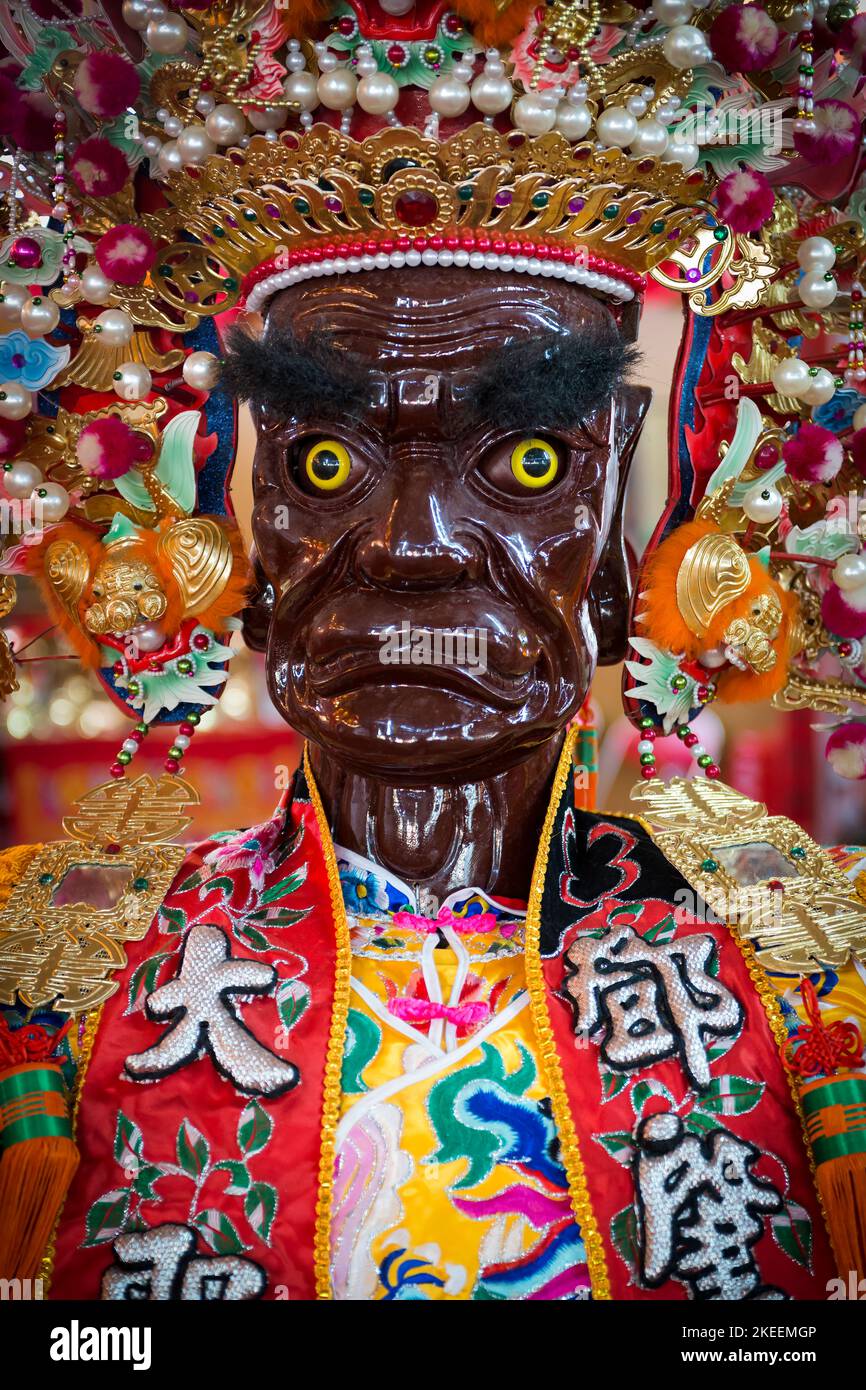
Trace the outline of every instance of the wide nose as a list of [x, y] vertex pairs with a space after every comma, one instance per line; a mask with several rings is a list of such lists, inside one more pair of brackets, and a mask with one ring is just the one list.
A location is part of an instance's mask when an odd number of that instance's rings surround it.
[[456, 484], [437, 452], [415, 443], [392, 458], [389, 483], [391, 490], [390, 502], [379, 511], [361, 540], [356, 555], [356, 563], [361, 577], [380, 588], [419, 589], [450, 587], [479, 575], [482, 565], [479, 547], [463, 528], [454, 524], [451, 512]]

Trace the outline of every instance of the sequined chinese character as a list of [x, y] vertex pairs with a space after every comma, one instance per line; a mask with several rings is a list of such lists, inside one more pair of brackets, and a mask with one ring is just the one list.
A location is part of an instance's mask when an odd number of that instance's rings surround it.
[[104, 1300], [145, 1301], [241, 1301], [262, 1297], [266, 1284], [265, 1273], [254, 1261], [242, 1256], [205, 1256], [196, 1253], [196, 1238], [193, 1230], [185, 1225], [168, 1223], [149, 1230], [129, 1233], [116, 1238], [113, 1247], [117, 1260], [103, 1275], [101, 1296]]
[[625, 1072], [677, 1057], [691, 1085], [704, 1090], [711, 1080], [704, 1039], [735, 1035], [742, 1023], [743, 1011], [737, 999], [711, 972], [716, 950], [713, 937], [703, 934], [684, 936], [668, 942], [651, 943], [626, 924], [607, 928], [601, 936], [586, 934], [578, 937], [566, 954], [565, 990], [575, 1005], [575, 1031], [588, 1036], [603, 1025], [605, 1031], [600, 1046], [601, 1057], [610, 1070]]
[[684, 1284], [696, 1300], [774, 1300], [788, 1297], [780, 1289], [762, 1284], [753, 1249], [765, 1229], [765, 1216], [782, 1210], [782, 1198], [775, 1186], [752, 1171], [761, 1151], [721, 1127], [704, 1136], [687, 1133], [679, 1116], [667, 1113], [647, 1117], [637, 1129], [634, 1170], [639, 1232], [640, 1272], [643, 1283], [654, 1288], [673, 1278]]
[[219, 1071], [243, 1094], [276, 1096], [292, 1088], [300, 1078], [297, 1068], [273, 1054], [258, 1041], [238, 1017], [231, 996], [271, 993], [277, 980], [273, 966], [256, 960], [232, 958], [227, 934], [217, 926], [197, 925], [188, 931], [178, 976], [149, 995], [146, 1008], [150, 1019], [171, 1021], [169, 1028], [152, 1048], [126, 1058], [126, 1073], [134, 1080], [152, 1080], [161, 1078], [208, 1053]]

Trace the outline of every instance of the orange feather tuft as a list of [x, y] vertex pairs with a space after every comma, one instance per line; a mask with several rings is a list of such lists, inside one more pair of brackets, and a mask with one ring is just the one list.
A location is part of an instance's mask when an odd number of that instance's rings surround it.
[[676, 602], [676, 585], [677, 575], [687, 551], [705, 535], [716, 532], [718, 528], [710, 522], [693, 521], [681, 525], [660, 545], [647, 562], [643, 572], [638, 612], [641, 619], [639, 635], [647, 637], [659, 647], [678, 655], [682, 654], [691, 659], [712, 644], [692, 633], [683, 620]]
[[511, 0], [501, 12], [491, 0], [456, 0], [454, 8], [461, 17], [471, 24], [474, 38], [486, 47], [497, 47], [510, 43], [522, 33], [535, 7], [534, 0]]

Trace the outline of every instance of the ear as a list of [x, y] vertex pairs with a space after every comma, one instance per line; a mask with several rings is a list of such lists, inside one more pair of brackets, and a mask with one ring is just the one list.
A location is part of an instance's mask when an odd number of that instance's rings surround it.
[[242, 635], [247, 646], [252, 650], [262, 652], [266, 651], [268, 635], [274, 606], [274, 589], [267, 577], [258, 555], [254, 554], [252, 558], [253, 578], [251, 588], [251, 600], [249, 606], [242, 611]]
[[627, 649], [630, 600], [635, 568], [634, 558], [627, 547], [623, 529], [623, 506], [626, 486], [634, 453], [652, 398], [652, 391], [646, 386], [627, 384], [618, 390], [615, 402], [616, 417], [614, 439], [618, 450], [619, 478], [616, 502], [607, 541], [592, 579], [588, 596], [589, 617], [597, 637], [599, 665], [615, 664], [623, 660]]

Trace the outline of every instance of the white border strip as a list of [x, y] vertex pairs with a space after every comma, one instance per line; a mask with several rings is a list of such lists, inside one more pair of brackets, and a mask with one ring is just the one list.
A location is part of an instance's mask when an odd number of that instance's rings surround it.
[[385, 269], [434, 265], [465, 267], [475, 270], [487, 270], [563, 279], [609, 296], [621, 303], [635, 298], [634, 290], [621, 280], [561, 261], [460, 250], [427, 250], [422, 252], [415, 250], [326, 260], [297, 265], [268, 277], [254, 286], [245, 302], [246, 312], [257, 313], [274, 293], [307, 279]]

